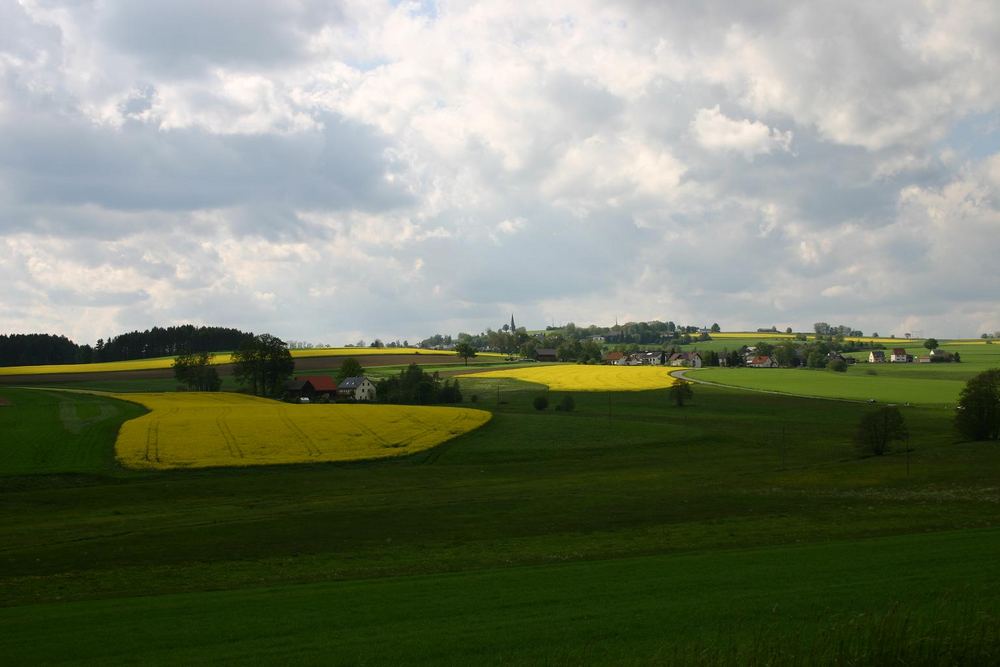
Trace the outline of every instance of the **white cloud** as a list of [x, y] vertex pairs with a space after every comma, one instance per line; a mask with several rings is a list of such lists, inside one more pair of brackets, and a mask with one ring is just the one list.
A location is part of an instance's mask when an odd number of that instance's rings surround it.
[[741, 153], [751, 161], [755, 155], [771, 153], [776, 150], [789, 151], [792, 139], [792, 131], [783, 132], [770, 128], [760, 121], [736, 120], [728, 117], [720, 112], [719, 104], [712, 108], [699, 110], [691, 124], [691, 130], [697, 142], [706, 149], [720, 151], [731, 151]]

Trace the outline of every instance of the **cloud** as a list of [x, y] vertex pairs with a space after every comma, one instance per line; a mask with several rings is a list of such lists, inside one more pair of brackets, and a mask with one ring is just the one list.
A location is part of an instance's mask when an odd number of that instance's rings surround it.
[[703, 147], [712, 151], [731, 151], [741, 153], [750, 161], [755, 155], [771, 153], [776, 150], [789, 151], [792, 138], [791, 131], [783, 132], [770, 128], [765, 124], [758, 121], [742, 120], [734, 120], [721, 113], [718, 105], [710, 109], [700, 109], [691, 124], [691, 130], [697, 142]]

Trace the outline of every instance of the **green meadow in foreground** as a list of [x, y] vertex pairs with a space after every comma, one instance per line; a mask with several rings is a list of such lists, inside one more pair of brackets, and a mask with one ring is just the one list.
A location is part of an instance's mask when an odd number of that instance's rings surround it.
[[[0, 408], [0, 426], [27, 434], [0, 459], [0, 613], [0, 654], [19, 664], [76, 658], [89, 662], [317, 662], [346, 664], [601, 663], [811, 664], [817, 662], [995, 664], [1000, 640], [997, 549], [1000, 544], [1000, 446], [957, 441], [949, 412], [930, 401], [901, 408], [910, 429], [912, 451], [861, 459], [850, 442], [865, 405], [696, 385], [693, 404], [675, 409], [664, 391], [575, 394], [575, 411], [534, 410], [531, 399], [546, 393], [554, 407], [563, 394], [513, 380], [460, 379], [467, 404], [494, 411], [494, 419], [481, 429], [408, 459], [375, 463], [140, 473], [116, 469], [111, 458], [115, 425], [127, 416], [127, 404], [84, 394], [0, 389], [12, 405]], [[60, 419], [68, 401], [80, 422], [94, 414], [106, 417], [74, 435]], [[83, 450], [88, 465], [50, 463], [77, 460]]]

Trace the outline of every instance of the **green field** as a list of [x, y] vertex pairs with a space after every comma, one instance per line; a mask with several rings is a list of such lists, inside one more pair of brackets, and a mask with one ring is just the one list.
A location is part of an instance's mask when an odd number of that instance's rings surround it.
[[[546, 393], [554, 405], [563, 395], [526, 382], [461, 378], [467, 404], [495, 412], [487, 426], [425, 453], [386, 462], [136, 473], [116, 469], [111, 455], [116, 427], [136, 407], [101, 397], [32, 389], [0, 389], [3, 457], [0, 461], [0, 615], [0, 655], [17, 664], [77, 659], [87, 662], [316, 662], [350, 664], [580, 663], [649, 664], [666, 662], [808, 664], [818, 655], [868, 665], [895, 650], [911, 665], [924, 653], [963, 649], [966, 664], [994, 663], [1000, 643], [996, 550], [1000, 543], [1000, 447], [956, 441], [948, 410], [918, 403], [905, 410], [912, 451], [871, 458], [858, 457], [850, 440], [865, 405], [696, 385], [694, 403], [681, 409], [671, 406], [665, 391], [575, 394], [574, 412], [535, 411], [531, 399]], [[791, 371], [826, 379], [839, 377], [831, 372]]]
[[0, 408], [0, 476], [43, 473], [113, 473], [117, 470], [112, 446], [121, 422], [143, 415], [147, 411], [140, 406], [91, 395], [23, 389], [0, 388], [0, 397], [12, 404]]
[[[825, 370], [803, 369], [704, 368], [687, 372], [690, 379], [723, 384], [738, 387], [798, 395], [865, 401], [874, 400], [878, 402], [954, 406], [966, 381], [974, 375], [987, 369], [1000, 367], [1000, 345], [945, 345], [943, 349], [960, 352], [962, 363], [945, 363], [923, 364], [917, 363], [895, 364], [891, 363], [871, 364], [860, 362], [849, 367], [847, 373], [837, 373]], [[923, 347], [906, 347], [908, 353], [917, 356], [928, 353]], [[868, 352], [850, 355], [867, 360]]]

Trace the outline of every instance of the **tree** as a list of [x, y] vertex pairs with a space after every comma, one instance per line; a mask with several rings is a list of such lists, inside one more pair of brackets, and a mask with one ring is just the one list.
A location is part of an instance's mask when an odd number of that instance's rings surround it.
[[864, 414], [861, 419], [855, 437], [855, 443], [861, 454], [881, 456], [888, 452], [893, 441], [902, 440], [908, 438], [908, 432], [902, 415], [897, 406], [886, 406], [877, 410]]
[[927, 338], [923, 344], [925, 348], [929, 350], [933, 350], [939, 347], [939, 342], [934, 338]]
[[278, 338], [269, 334], [261, 334], [243, 344], [238, 351], [233, 353], [234, 374], [239, 384], [248, 386], [250, 393], [255, 395], [277, 397], [283, 390], [285, 383], [294, 371], [294, 362], [285, 342]]
[[470, 342], [460, 342], [454, 348], [456, 355], [464, 359], [466, 365], [468, 365], [468, 359], [476, 357], [476, 350]]
[[717, 333], [721, 332], [721, 328], [719, 324], [717, 323], [713, 323], [710, 328], [711, 333]]
[[682, 380], [676, 380], [669, 390], [669, 398], [674, 402], [677, 407], [683, 407], [685, 400], [690, 400], [694, 397], [690, 382]]
[[792, 326], [791, 328], [790, 326], [786, 328], [785, 333], [788, 334], [792, 334], [793, 332]]
[[970, 379], [961, 393], [955, 416], [955, 424], [960, 433], [969, 440], [1000, 440], [1000, 369], [993, 369], [981, 373]]
[[575, 409], [575, 402], [571, 394], [564, 394], [559, 403], [557, 404], [555, 409], [558, 411], [571, 412]]
[[197, 391], [218, 391], [221, 387], [221, 381], [216, 368], [212, 365], [213, 355], [206, 352], [179, 355], [174, 361], [172, 366], [175, 378], [180, 382], [188, 386], [188, 388]]
[[844, 359], [836, 358], [829, 361], [827, 368], [832, 371], [839, 372], [847, 372], [848, 368], [847, 362]]
[[364, 374], [364, 369], [360, 363], [353, 357], [349, 357], [344, 359], [337, 371], [336, 380], [338, 384], [350, 377], [356, 377]]
[[532, 404], [535, 409], [539, 411], [543, 411], [548, 408], [549, 403], [548, 398], [543, 395], [534, 397]]

